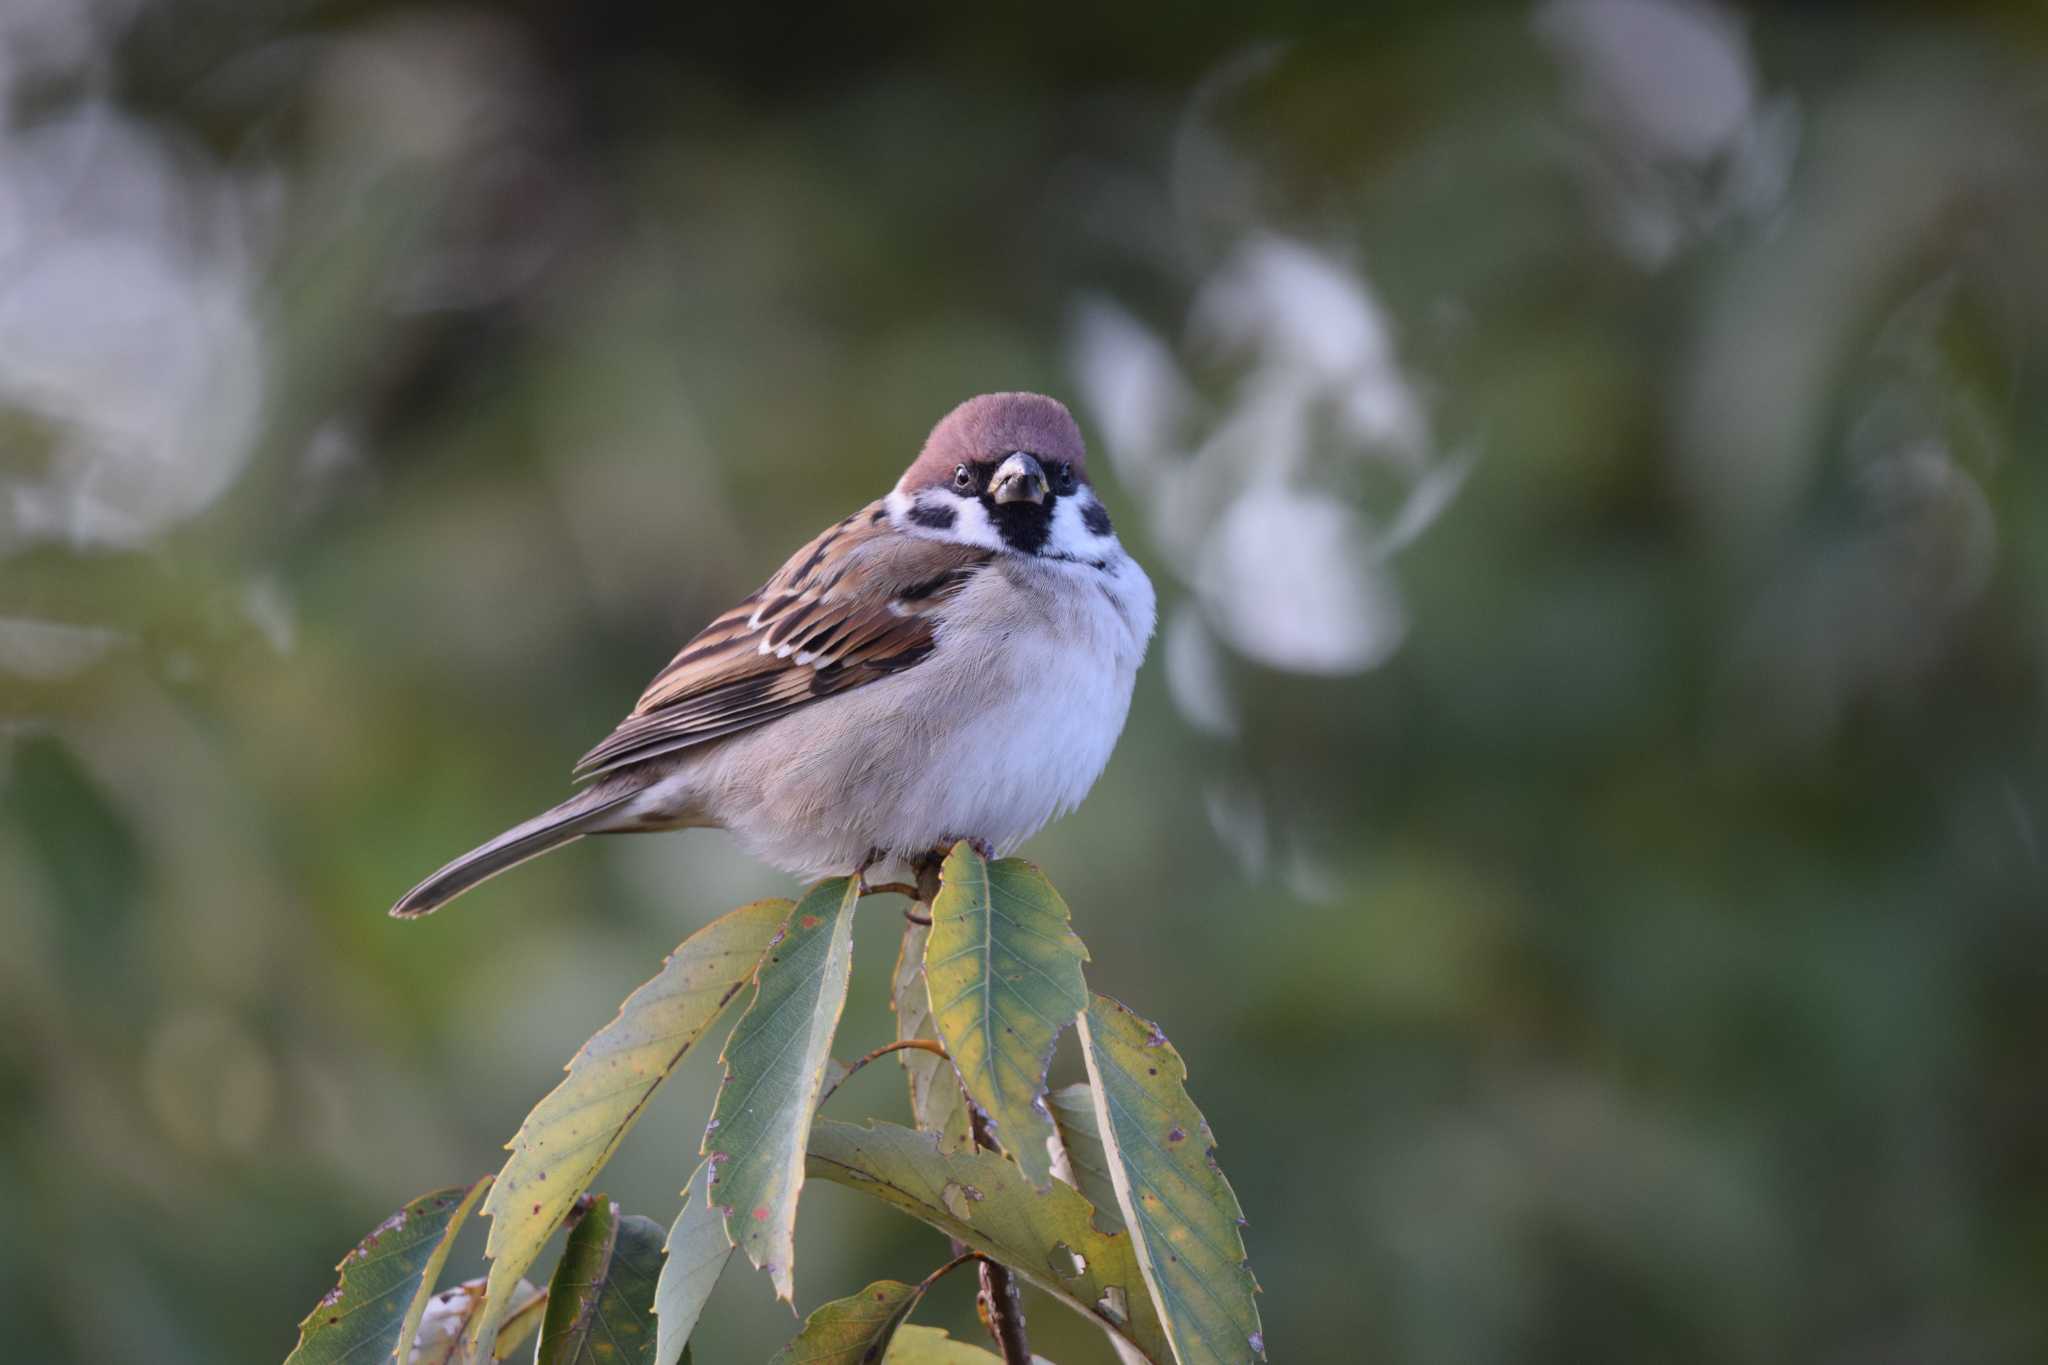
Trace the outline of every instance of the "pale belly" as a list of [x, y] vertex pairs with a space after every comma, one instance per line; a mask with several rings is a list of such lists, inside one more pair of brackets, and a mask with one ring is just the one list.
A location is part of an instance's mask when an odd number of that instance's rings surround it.
[[906, 859], [951, 840], [977, 837], [1006, 853], [1081, 801], [1104, 769], [1124, 723], [1151, 622], [1151, 589], [1132, 564], [1117, 593], [1060, 578], [1025, 610], [1006, 597], [994, 612], [967, 601], [963, 625], [923, 664], [700, 751], [687, 752], [647, 796], [688, 823], [722, 825], [756, 856], [803, 879], [847, 873], [875, 852]]

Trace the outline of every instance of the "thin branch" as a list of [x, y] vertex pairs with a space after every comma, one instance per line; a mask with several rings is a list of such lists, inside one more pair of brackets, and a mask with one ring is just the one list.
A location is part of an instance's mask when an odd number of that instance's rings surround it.
[[918, 889], [914, 884], [902, 882], [886, 882], [875, 884], [863, 883], [860, 893], [862, 897], [880, 894], [897, 894], [913, 900], [917, 898]]
[[1029, 1346], [1023, 1309], [1018, 1288], [1008, 1268], [994, 1261], [982, 1258], [980, 1264], [981, 1286], [978, 1303], [992, 1337], [998, 1345], [1006, 1365], [1032, 1365], [1033, 1357]]
[[956, 1256], [926, 1276], [918, 1285], [918, 1293], [921, 1297], [940, 1279], [955, 1269], [971, 1261], [982, 1261], [986, 1259], [980, 1252], [968, 1251]]
[[845, 1072], [832, 1087], [824, 1092], [819, 1101], [821, 1106], [842, 1085], [862, 1068], [884, 1056], [897, 1051], [912, 1049], [926, 1051], [950, 1061], [950, 1057], [942, 1045], [934, 1040], [917, 1038], [899, 1040], [874, 1049], [849, 1065]]

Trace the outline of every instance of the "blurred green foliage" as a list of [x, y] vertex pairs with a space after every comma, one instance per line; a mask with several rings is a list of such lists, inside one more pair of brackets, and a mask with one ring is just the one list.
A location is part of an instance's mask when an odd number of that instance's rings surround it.
[[[1722, 9], [1664, 0], [1449, 6], [850, 11], [834, 19], [629, 5], [17, 0], [0, 25], [0, 1227], [0, 1309], [19, 1360], [274, 1361], [346, 1248], [408, 1195], [480, 1176], [561, 1064], [688, 930], [779, 883], [711, 833], [585, 842], [414, 926], [381, 913], [422, 871], [563, 794], [567, 769], [686, 635], [765, 577], [793, 544], [886, 487], [934, 419], [971, 392], [1033, 386], [1075, 402], [1122, 534], [1160, 581], [1166, 620], [1116, 760], [1083, 811], [1033, 841], [1093, 951], [1090, 982], [1156, 1016], [1183, 1053], [1245, 1209], [1267, 1334], [1283, 1358], [1425, 1362], [1871, 1358], [2027, 1361], [2048, 1351], [2046, 810], [2048, 806], [2047, 20], [2032, 6]], [[933, 1234], [820, 1182], [804, 1203], [805, 1311], [882, 1275], [915, 1283], [939, 1258]], [[667, 1217], [716, 1081], [693, 1059], [606, 1173], [623, 1207]], [[732, 1275], [698, 1329], [702, 1359], [766, 1359], [793, 1328], [759, 1277]], [[841, 1050], [884, 1042], [897, 925], [862, 921]], [[1062, 1365], [1108, 1358], [1098, 1334], [1039, 1300], [1033, 1346]], [[918, 1316], [974, 1340], [967, 1277], [949, 1277]], [[842, 1104], [903, 1116], [900, 1079], [870, 1067]]]

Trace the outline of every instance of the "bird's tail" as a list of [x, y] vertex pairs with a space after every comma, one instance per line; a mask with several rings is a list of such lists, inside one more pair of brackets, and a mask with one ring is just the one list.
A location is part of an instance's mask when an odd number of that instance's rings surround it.
[[484, 881], [520, 863], [593, 832], [620, 806], [637, 795], [637, 790], [587, 788], [566, 801], [514, 827], [448, 863], [412, 889], [395, 904], [389, 914], [407, 919], [422, 916]]

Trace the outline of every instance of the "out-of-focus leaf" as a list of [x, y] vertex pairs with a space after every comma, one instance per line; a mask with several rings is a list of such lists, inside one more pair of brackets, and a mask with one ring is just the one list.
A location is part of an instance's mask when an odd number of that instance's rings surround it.
[[812, 1175], [870, 1193], [1000, 1262], [1039, 1288], [1102, 1325], [1155, 1365], [1172, 1365], [1173, 1358], [1128, 1234], [1108, 1235], [1094, 1227], [1090, 1204], [1078, 1191], [1055, 1181], [1045, 1193], [1034, 1192], [1015, 1166], [994, 1152], [941, 1153], [934, 1136], [889, 1124], [856, 1125], [820, 1119], [810, 1133], [808, 1167]]
[[989, 1365], [992, 1361], [1000, 1365], [1000, 1358], [993, 1353], [977, 1346], [952, 1339], [943, 1329], [904, 1323], [897, 1331], [883, 1360], [883, 1365]]
[[[415, 1337], [408, 1365], [450, 1365], [462, 1352], [464, 1334], [484, 1296], [485, 1280], [480, 1276], [433, 1295]], [[547, 1302], [546, 1292], [528, 1280], [521, 1279], [510, 1295], [511, 1310], [499, 1332], [493, 1351], [493, 1360], [509, 1359], [539, 1327]]]
[[1096, 1225], [1107, 1233], [1118, 1233], [1125, 1228], [1101, 1135], [1091, 1087], [1085, 1083], [1077, 1083], [1049, 1092], [1046, 1103], [1054, 1121], [1065, 1160], [1065, 1171], [1055, 1162], [1055, 1173], [1065, 1177], [1094, 1204]]
[[511, 1152], [483, 1208], [492, 1221], [486, 1250], [491, 1259], [486, 1300], [471, 1331], [471, 1345], [500, 1328], [509, 1308], [503, 1295], [530, 1269], [541, 1249], [633, 1125], [655, 1091], [743, 988], [790, 909], [788, 900], [768, 900], [741, 907], [711, 922], [689, 937], [665, 961], [660, 972], [626, 998], [617, 1016], [585, 1044], [567, 1066], [567, 1077], [532, 1110], [509, 1145]]
[[1060, 1031], [1087, 1005], [1088, 993], [1082, 970], [1088, 952], [1070, 928], [1068, 906], [1035, 866], [1016, 858], [987, 863], [964, 841], [946, 857], [925, 951], [925, 969], [933, 1022], [969, 1094], [991, 1118], [999, 1141], [1037, 1189], [1044, 1189], [1051, 1180], [1047, 1141], [1055, 1133], [1042, 1101], [1047, 1070]]
[[1215, 1142], [1203, 1117], [1184, 1091], [1185, 1065], [1158, 1028], [1107, 997], [1097, 995], [1080, 1020], [1081, 1039], [1109, 1172], [1144, 1275], [1181, 1365], [1219, 1365], [1266, 1358], [1256, 1297], [1259, 1288], [1246, 1262], [1240, 1205], [1213, 1157]]
[[662, 1258], [663, 1229], [649, 1218], [620, 1214], [618, 1206], [600, 1195], [571, 1234], [549, 1288], [547, 1308], [535, 1365], [650, 1365], [657, 1347], [653, 1307]]
[[776, 1355], [770, 1365], [879, 1365], [902, 1323], [922, 1297], [924, 1287], [888, 1280], [873, 1282], [857, 1294], [822, 1305], [807, 1318], [801, 1332]]
[[487, 1177], [468, 1187], [450, 1187], [414, 1199], [375, 1228], [339, 1263], [340, 1281], [300, 1324], [300, 1338], [286, 1365], [304, 1365], [396, 1359], [399, 1342], [411, 1343], [457, 1234], [491, 1179]]
[[804, 1176], [804, 1144], [826, 1079], [831, 1044], [845, 1001], [851, 964], [852, 924], [860, 894], [857, 879], [835, 878], [819, 883], [789, 915], [778, 938], [761, 960], [754, 997], [732, 1032], [721, 1055], [726, 1071], [701, 1150], [711, 1163], [710, 1196], [724, 1210], [727, 1234], [756, 1267], [767, 1269], [779, 1298], [793, 1299], [793, 1239], [798, 1200]]
[[[920, 1049], [903, 1049], [896, 1054], [907, 1075], [911, 1107], [916, 1127], [939, 1134], [941, 1151], [969, 1151], [973, 1145], [970, 1122], [958, 1073], [946, 1059]], [[931, 927], [911, 920], [907, 922], [892, 987], [898, 1040], [939, 1038], [931, 1020], [930, 1003], [924, 976], [925, 945]]]
[[656, 1365], [675, 1365], [680, 1360], [705, 1305], [734, 1248], [727, 1235], [721, 1213], [709, 1197], [706, 1163], [700, 1163], [683, 1189], [684, 1203], [669, 1232], [655, 1299], [657, 1323]]

